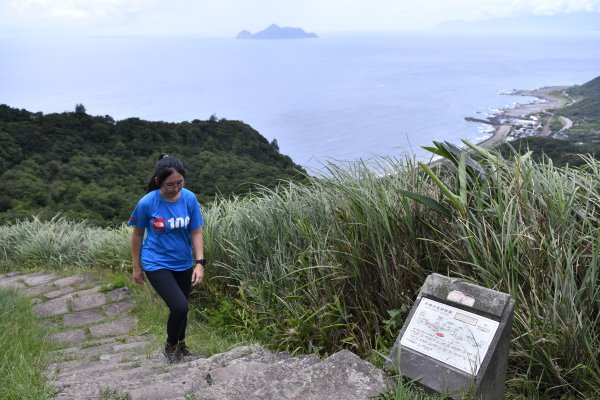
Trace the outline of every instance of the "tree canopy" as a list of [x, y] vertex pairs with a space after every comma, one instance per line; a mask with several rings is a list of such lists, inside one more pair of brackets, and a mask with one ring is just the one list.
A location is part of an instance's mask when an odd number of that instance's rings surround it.
[[186, 170], [186, 186], [197, 194], [201, 203], [211, 202], [217, 195], [246, 194], [254, 184], [273, 188], [281, 180], [300, 180], [305, 178], [305, 171], [287, 156], [281, 154], [259, 133], [244, 122], [213, 118], [180, 123], [152, 122], [134, 118], [116, 121], [110, 116], [93, 116], [86, 114], [83, 104], [77, 104], [75, 111], [45, 115], [0, 104], [0, 223], [36, 215], [42, 218], [50, 218], [58, 214], [71, 218], [84, 219], [101, 226], [113, 225], [126, 221], [137, 200], [142, 196], [159, 155], [165, 153], [181, 158]]

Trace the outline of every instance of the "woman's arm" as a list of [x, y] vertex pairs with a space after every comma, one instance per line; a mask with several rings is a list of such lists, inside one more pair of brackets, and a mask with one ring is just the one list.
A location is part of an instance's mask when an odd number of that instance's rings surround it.
[[[194, 252], [196, 260], [204, 258], [204, 245], [202, 231], [201, 227], [191, 232], [191, 237], [192, 245]], [[192, 277], [192, 282], [193, 286], [195, 286], [203, 281], [204, 273], [204, 266], [199, 263], [195, 265]]]
[[134, 281], [139, 284], [144, 284], [144, 276], [141, 265], [141, 250], [145, 229], [141, 228], [134, 227], [131, 242], [132, 254], [133, 276]]

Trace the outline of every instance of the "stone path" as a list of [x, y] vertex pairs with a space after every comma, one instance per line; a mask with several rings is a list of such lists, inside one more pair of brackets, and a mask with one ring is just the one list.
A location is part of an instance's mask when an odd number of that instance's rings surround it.
[[55, 399], [152, 400], [172, 399], [176, 400], [309, 399], [366, 399], [377, 397], [384, 389], [385, 376], [382, 371], [348, 351], [340, 351], [323, 361], [313, 355], [296, 357], [286, 353], [272, 353], [257, 345], [240, 347], [209, 357], [191, 357], [177, 364], [169, 364], [156, 346], [154, 338], [148, 335], [133, 336], [128, 333], [136, 326], [137, 319], [129, 314], [133, 301], [127, 287], [107, 291], [89, 274], [85, 273], [64, 277], [54, 273], [42, 272], [25, 274], [13, 272], [0, 275], [0, 288], [13, 288], [17, 293], [32, 298], [32, 310], [49, 330], [50, 340], [60, 343], [63, 349], [55, 353], [56, 362], [46, 367], [46, 377], [56, 389]]

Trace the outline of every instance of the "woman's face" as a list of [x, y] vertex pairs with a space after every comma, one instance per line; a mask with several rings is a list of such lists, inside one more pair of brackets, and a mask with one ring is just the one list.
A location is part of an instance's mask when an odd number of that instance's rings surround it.
[[176, 171], [175, 171], [166, 178], [162, 183], [160, 187], [161, 194], [166, 198], [170, 199], [178, 197], [178, 196], [182, 189], [185, 183], [184, 179], [182, 175]]

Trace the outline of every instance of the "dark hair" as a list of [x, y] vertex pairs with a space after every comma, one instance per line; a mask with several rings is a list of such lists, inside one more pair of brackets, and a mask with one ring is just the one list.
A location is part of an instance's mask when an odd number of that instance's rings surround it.
[[178, 172], [180, 174], [185, 178], [185, 171], [182, 162], [176, 158], [163, 153], [159, 158], [155, 165], [154, 172], [148, 184], [147, 191], [148, 193], [154, 190], [159, 189], [162, 184], [162, 182], [174, 172]]

